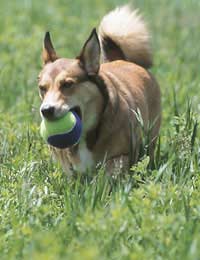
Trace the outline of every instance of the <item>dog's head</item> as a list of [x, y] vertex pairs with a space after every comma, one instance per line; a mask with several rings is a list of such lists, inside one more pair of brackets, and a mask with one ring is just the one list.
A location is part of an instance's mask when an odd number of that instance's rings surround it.
[[100, 65], [100, 45], [95, 28], [84, 45], [80, 54], [77, 58], [73, 59], [60, 58], [58, 57], [51, 41], [50, 34], [47, 32], [45, 36], [42, 55], [43, 63], [43, 68], [39, 75], [38, 80], [39, 90], [42, 101], [40, 112], [42, 116], [51, 120], [61, 117], [70, 110], [75, 110], [81, 118], [83, 122], [84, 130], [87, 131], [94, 127], [98, 121], [104, 105], [104, 98], [99, 88], [91, 79], [95, 77], [98, 73]]

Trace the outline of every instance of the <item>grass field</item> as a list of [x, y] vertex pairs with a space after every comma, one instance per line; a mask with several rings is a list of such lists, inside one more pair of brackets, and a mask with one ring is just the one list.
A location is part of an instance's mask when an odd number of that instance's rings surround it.
[[118, 4], [127, 3], [121, 0], [76, 0], [42, 1], [21, 0], [11, 1], [1, 0], [0, 7], [0, 224], [0, 259], [78, 259], [88, 260], [93, 259], [130, 259], [135, 260], [188, 259], [195, 260], [200, 258], [200, 143], [199, 139], [200, 85], [199, 67], [200, 55], [200, 36], [199, 32], [200, 0], [135, 0], [133, 5], [142, 11], [152, 33], [152, 43], [154, 51], [154, 66], [152, 70], [160, 83], [162, 91], [163, 119], [159, 145], [157, 146], [155, 170], [147, 170], [147, 157], [134, 167], [134, 174], [122, 180], [112, 180], [105, 176], [103, 171], [92, 177], [79, 178], [75, 180], [67, 180], [59, 166], [53, 163], [49, 156], [48, 149], [39, 136], [38, 128], [40, 120], [38, 109], [40, 103], [37, 90], [37, 75], [41, 67], [41, 51], [44, 32], [50, 29], [56, 49], [60, 56], [73, 57], [78, 54], [82, 45], [92, 29], [106, 12]]

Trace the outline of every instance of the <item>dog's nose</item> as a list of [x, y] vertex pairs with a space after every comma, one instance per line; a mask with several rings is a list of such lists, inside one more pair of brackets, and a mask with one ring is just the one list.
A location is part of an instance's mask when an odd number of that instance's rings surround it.
[[41, 110], [42, 115], [46, 118], [49, 119], [53, 118], [55, 110], [55, 107], [50, 105], [46, 105], [42, 107]]

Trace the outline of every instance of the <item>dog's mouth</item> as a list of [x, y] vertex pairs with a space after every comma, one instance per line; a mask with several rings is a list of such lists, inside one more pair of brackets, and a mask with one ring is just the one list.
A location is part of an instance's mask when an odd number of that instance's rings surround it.
[[81, 110], [79, 106], [76, 106], [72, 108], [71, 107], [70, 111], [74, 112], [78, 115], [81, 120], [82, 120], [82, 115]]

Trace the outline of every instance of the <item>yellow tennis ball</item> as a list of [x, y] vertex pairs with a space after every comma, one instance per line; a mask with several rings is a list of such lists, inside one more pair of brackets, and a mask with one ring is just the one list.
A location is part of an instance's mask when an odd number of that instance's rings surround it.
[[44, 118], [43, 119], [40, 126], [40, 133], [42, 137], [46, 142], [50, 136], [62, 134], [69, 132], [73, 129], [76, 123], [76, 118], [72, 112], [68, 112], [67, 114], [60, 118], [55, 120], [51, 120], [51, 121]]

